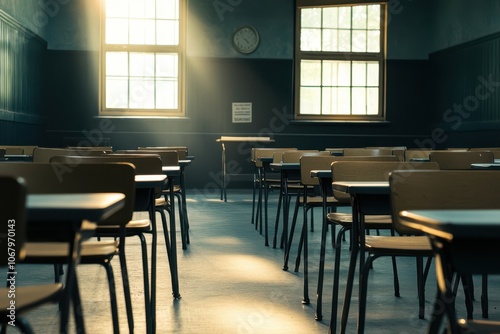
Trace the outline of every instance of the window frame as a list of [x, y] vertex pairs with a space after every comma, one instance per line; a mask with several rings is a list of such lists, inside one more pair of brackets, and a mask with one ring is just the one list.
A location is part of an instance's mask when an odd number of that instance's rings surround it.
[[[379, 1], [375, 0], [369, 1], [353, 0], [349, 1], [343, 0], [296, 0], [295, 13], [295, 18], [296, 22], [295, 26], [294, 79], [294, 116], [296, 120], [313, 121], [337, 121], [344, 122], [348, 121], [357, 122], [386, 122], [385, 98], [386, 88], [386, 63], [387, 55], [386, 51], [387, 43], [387, 13], [388, 1], [382, 0]], [[303, 60], [345, 60], [354, 61], [358, 60], [369, 61], [377, 61], [379, 64], [379, 106], [377, 115], [360, 115], [344, 114], [340, 115], [322, 114], [300, 114], [301, 64]], [[344, 52], [306, 51], [301, 51], [301, 8], [309, 8], [343, 6], [370, 5], [375, 4], [381, 5], [380, 38], [380, 53]]]
[[[185, 118], [185, 94], [186, 64], [186, 35], [187, 5], [186, 0], [179, 0], [179, 41], [178, 45], [151, 45], [121, 44], [112, 44], [108, 45], [105, 43], [106, 31], [106, 24], [105, 1], [102, 1], [100, 13], [100, 39], [99, 62], [99, 116], [110, 117], [114, 116], [121, 117], [132, 117], [143, 118], [154, 117], [177, 118]], [[124, 108], [106, 108], [106, 51], [142, 52], [147, 53], [176, 53], [178, 56], [178, 104], [176, 109], [156, 109]]]

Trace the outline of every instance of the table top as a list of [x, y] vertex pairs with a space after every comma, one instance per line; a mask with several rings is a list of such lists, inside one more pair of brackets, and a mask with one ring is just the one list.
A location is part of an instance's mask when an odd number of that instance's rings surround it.
[[180, 166], [162, 166], [162, 172], [167, 176], [175, 176], [180, 175]]
[[[162, 187], [166, 182], [167, 180], [167, 175], [165, 174], [158, 174], [146, 175], [141, 174], [135, 176], [136, 187], [139, 188]], [[179, 166], [175, 166], [178, 170], [179, 170]]]
[[493, 236], [500, 236], [500, 210], [466, 209], [461, 209], [457, 210], [417, 210], [401, 211], [400, 216], [404, 218], [403, 224], [407, 225], [413, 228], [418, 229], [427, 234], [434, 235], [449, 240], [456, 238], [490, 238]]
[[494, 162], [496, 163], [475, 163], [471, 164], [471, 168], [474, 169], [484, 169], [493, 170], [500, 169], [500, 163]]
[[351, 194], [379, 194], [381, 195], [390, 194], [390, 189], [388, 181], [337, 181], [332, 183], [332, 188], [335, 190]]
[[277, 170], [300, 170], [300, 163], [284, 163], [280, 162], [282, 163], [271, 163], [270, 166], [272, 169]]
[[221, 136], [220, 138], [215, 141], [218, 142], [274, 142], [274, 140], [269, 137], [245, 136]]
[[310, 172], [311, 177], [324, 178], [330, 178], [332, 177], [332, 173], [331, 170], [311, 170], [311, 174]]
[[123, 207], [124, 203], [125, 195], [121, 193], [82, 193], [78, 194], [31, 194], [27, 196], [26, 207], [29, 221], [45, 221], [49, 220], [56, 221], [71, 220], [80, 221], [84, 219], [96, 222], [105, 219]]

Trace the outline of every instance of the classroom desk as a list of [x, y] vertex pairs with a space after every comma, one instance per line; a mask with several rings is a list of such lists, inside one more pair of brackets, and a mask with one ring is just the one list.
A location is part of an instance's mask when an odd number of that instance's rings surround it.
[[222, 151], [221, 161], [222, 167], [221, 195], [220, 199], [227, 202], [227, 173], [226, 156], [226, 152], [225, 143], [230, 142], [243, 142], [266, 143], [270, 143], [275, 141], [269, 137], [244, 137], [222, 136], [215, 141], [221, 143]]
[[[169, 186], [171, 203], [174, 203], [173, 185], [173, 181], [180, 173], [180, 166], [162, 166], [163, 174], [153, 175], [136, 175], [135, 178], [137, 190], [147, 190], [149, 198], [147, 210], [151, 219], [152, 231], [152, 251], [151, 256], [152, 260], [149, 308], [147, 306], [146, 313], [148, 318], [148, 332], [154, 333], [156, 324], [156, 266], [155, 266], [157, 255], [157, 236], [155, 204], [156, 188], [163, 188], [167, 181]], [[170, 222], [170, 236], [165, 235], [171, 275], [171, 281], [174, 298], [180, 298], [179, 288], [176, 243], [175, 214], [175, 209], [172, 204], [169, 218]]]
[[[326, 238], [328, 226], [327, 219], [327, 197], [330, 192], [329, 190], [332, 184], [332, 174], [331, 170], [311, 170], [311, 177], [315, 177], [319, 179], [322, 197], [322, 225], [320, 245], [320, 255], [318, 279], [316, 311], [315, 320], [322, 320], [322, 297], [323, 289], [324, 273], [326, 250]], [[307, 252], [307, 241], [305, 238], [304, 243], [304, 300], [308, 294], [308, 290], [306, 278]]]
[[94, 224], [91, 222], [97, 222], [111, 215], [124, 206], [125, 195], [118, 193], [86, 193], [82, 194], [31, 194], [27, 196], [26, 208], [27, 212], [27, 229], [32, 233], [42, 233], [49, 234], [53, 237], [64, 233], [70, 244], [64, 297], [61, 303], [61, 315], [60, 332], [65, 334], [68, 330], [70, 303], [73, 303], [73, 307], [81, 312], [75, 312], [77, 331], [83, 333], [85, 332], [83, 317], [83, 312], [79, 304], [79, 295], [76, 277], [76, 266], [79, 261], [80, 243], [90, 237], [91, 233], [80, 233], [83, 224], [86, 230]]
[[494, 163], [475, 163], [471, 164], [471, 169], [476, 169], [493, 170], [500, 170], [500, 163], [496, 162]]
[[259, 182], [259, 190], [257, 204], [257, 208], [255, 216], [255, 229], [257, 230], [259, 223], [259, 218], [258, 216], [260, 212], [260, 234], [262, 234], [262, 196], [264, 196], [264, 201], [265, 205], [264, 208], [265, 242], [265, 246], [269, 246], [268, 229], [268, 191], [266, 171], [270, 165], [273, 161], [273, 157], [259, 157], [258, 160], [262, 162], [262, 167], [260, 167], [258, 172], [258, 176], [262, 182]]
[[[351, 236], [353, 241], [351, 245], [351, 253], [347, 280], [343, 307], [342, 311], [340, 332], [345, 333], [346, 329], [354, 281], [357, 258], [359, 253], [360, 260], [359, 267], [359, 273], [361, 273], [364, 265], [364, 255], [365, 234], [360, 232], [364, 230], [364, 215], [380, 215], [391, 214], [390, 203], [390, 187], [387, 181], [383, 182], [375, 181], [368, 182], [364, 181], [340, 181], [332, 183], [332, 188], [338, 191], [350, 194], [351, 198], [353, 225], [352, 223]], [[336, 328], [338, 302], [334, 292], [332, 303], [332, 311], [330, 327], [330, 332], [335, 332]]]
[[[291, 179], [300, 179], [300, 163], [271, 163], [270, 166], [271, 169], [280, 172], [280, 189], [281, 205], [283, 213], [283, 234], [282, 236], [284, 249], [288, 251], [288, 223], [289, 203], [288, 199], [289, 195], [288, 190], [288, 181]], [[283, 270], [288, 270], [287, 260], [286, 255], [287, 252], [285, 251], [284, 260]], [[273, 243], [273, 248], [277, 247], [276, 246], [277, 240], [276, 228]], [[276, 222], [280, 221], [279, 220], [280, 210], [278, 209], [276, 217]]]
[[437, 333], [446, 314], [449, 321], [451, 333], [461, 333], [455, 312], [452, 282], [454, 272], [463, 273], [500, 274], [500, 260], [498, 256], [500, 249], [500, 210], [412, 210], [401, 212], [400, 215], [403, 219], [402, 223], [412, 228], [420, 230], [429, 236], [436, 258], [441, 261], [436, 261], [436, 269], [438, 281], [438, 290], [435, 301], [433, 312], [428, 329], [428, 333]]

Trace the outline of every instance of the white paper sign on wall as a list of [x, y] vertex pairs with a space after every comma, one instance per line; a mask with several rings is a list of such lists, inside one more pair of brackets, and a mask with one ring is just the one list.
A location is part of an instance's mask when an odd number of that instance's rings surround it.
[[235, 123], [251, 123], [252, 121], [252, 103], [250, 102], [233, 102], [232, 105], [232, 122]]

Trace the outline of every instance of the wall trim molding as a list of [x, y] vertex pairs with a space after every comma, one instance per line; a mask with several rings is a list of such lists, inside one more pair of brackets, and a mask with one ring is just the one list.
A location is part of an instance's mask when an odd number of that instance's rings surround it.
[[27, 37], [36, 39], [38, 42], [46, 46], [47, 48], [47, 43], [44, 39], [34, 32], [28, 28], [24, 26], [18, 21], [14, 18], [2, 10], [0, 8], [0, 20], [6, 23], [15, 29], [27, 35]]
[[47, 119], [44, 117], [19, 113], [5, 110], [0, 110], [0, 121], [6, 121], [18, 123], [34, 124], [39, 125], [44, 125], [47, 123]]

